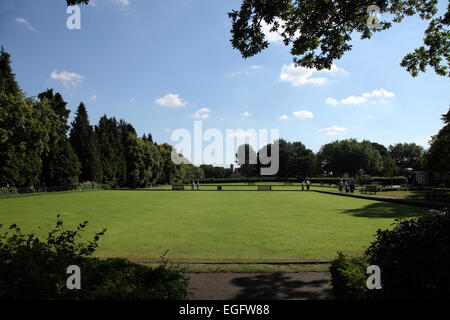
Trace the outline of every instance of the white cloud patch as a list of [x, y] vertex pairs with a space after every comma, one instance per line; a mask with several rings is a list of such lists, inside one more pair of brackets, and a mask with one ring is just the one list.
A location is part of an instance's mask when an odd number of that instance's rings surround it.
[[315, 118], [312, 112], [305, 110], [300, 110], [302, 111], [297, 111], [293, 112], [294, 117], [295, 117], [302, 120]]
[[246, 117], [250, 117], [252, 114], [249, 112], [247, 111], [243, 113], [242, 116]]
[[67, 87], [71, 85], [74, 87], [83, 81], [83, 75], [72, 72], [62, 71], [59, 74], [56, 69], [55, 71], [54, 70], [50, 75], [51, 79], [59, 81], [66, 87]]
[[395, 97], [395, 94], [386, 90], [382, 88], [378, 90], [372, 90], [374, 91], [364, 93], [360, 96], [352, 95], [346, 98], [342, 99], [338, 102], [336, 99], [329, 97], [326, 101], [327, 104], [337, 105], [338, 103], [346, 105], [357, 105], [365, 103], [376, 104], [385, 104], [390, 102], [388, 99]]
[[193, 116], [193, 118], [204, 120], [208, 119], [211, 111], [207, 108], [200, 108]]
[[22, 18], [16, 18], [16, 22], [17, 22], [24, 25], [30, 30], [34, 32], [38, 32], [37, 31], [26, 19]]
[[271, 43], [282, 43], [283, 39], [284, 38], [280, 35], [283, 31], [283, 29], [281, 23], [282, 19], [277, 18], [276, 20], [280, 23], [280, 26], [276, 32], [271, 31], [271, 30], [273, 26], [268, 24], [264, 21], [261, 22], [261, 30], [264, 34], [267, 41]]
[[165, 127], [164, 132], [169, 133], [171, 133], [171, 129], [170, 128], [166, 128]]
[[[325, 85], [328, 79], [324, 75], [332, 75], [338, 72], [346, 72], [343, 68], [337, 67], [334, 63], [328, 71], [328, 69], [320, 70], [320, 71], [315, 68], [296, 67], [294, 63], [290, 65], [283, 65], [280, 76], [280, 80], [283, 82], [288, 82], [295, 86], [301, 86], [309, 83], [319, 85]], [[315, 76], [317, 75], [321, 75], [323, 76]]]
[[97, 95], [95, 94], [91, 96], [88, 98], [92, 101], [96, 101], [97, 99]]
[[112, 2], [123, 7], [125, 7], [129, 6], [130, 2], [130, 0], [109, 0], [107, 1]]
[[334, 125], [328, 128], [320, 129], [319, 132], [324, 132], [329, 136], [334, 136], [345, 132], [349, 130], [348, 129], [343, 127], [339, 127], [339, 126]]
[[288, 118], [288, 116], [287, 115], [283, 115], [279, 117], [279, 120], [287, 120]]
[[168, 94], [163, 97], [156, 100], [155, 101], [156, 104], [166, 107], [183, 107], [187, 105], [187, 102], [183, 101], [179, 96], [178, 94]]

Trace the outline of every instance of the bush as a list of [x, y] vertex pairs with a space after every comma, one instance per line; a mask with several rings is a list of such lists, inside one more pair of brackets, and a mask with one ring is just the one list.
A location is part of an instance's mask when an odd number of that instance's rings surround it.
[[9, 189], [5, 187], [0, 187], [0, 195], [8, 195], [9, 193]]
[[79, 191], [92, 190], [101, 190], [103, 189], [103, 185], [95, 182], [87, 181], [85, 182], [84, 182], [77, 184], [75, 189]]
[[[366, 251], [364, 256], [347, 258], [339, 252], [337, 258], [333, 261], [330, 270], [332, 278], [333, 289], [337, 299], [373, 299], [377, 298], [392, 299], [450, 299], [450, 215], [447, 209], [440, 211], [432, 210], [422, 217], [405, 220], [397, 220], [395, 227], [391, 230], [377, 231], [377, 238]], [[368, 265], [378, 265], [381, 270], [382, 290], [367, 290], [366, 281], [369, 275], [365, 273]]]
[[[58, 217], [56, 227], [48, 233], [47, 240], [43, 241], [31, 234], [24, 234], [16, 225], [12, 225], [6, 233], [0, 235], [0, 299], [77, 300], [106, 299], [185, 299], [187, 295], [187, 280], [180, 271], [167, 265], [165, 261], [158, 267], [153, 269], [121, 259], [113, 259], [101, 260], [90, 257], [97, 247], [100, 237], [105, 233], [106, 229], [94, 235], [92, 240], [85, 242], [80, 242], [81, 234], [87, 226], [87, 222], [82, 223], [74, 230], [63, 230], [63, 223]], [[78, 265], [81, 270], [81, 290], [69, 290], [66, 286], [66, 281], [69, 276], [66, 271], [69, 265]]]
[[425, 299], [450, 299], [450, 215], [447, 209], [440, 211], [431, 210], [424, 216], [407, 220], [398, 220], [394, 230], [377, 231], [377, 240], [371, 244], [366, 253], [371, 264], [377, 265], [381, 268], [383, 292], [386, 298]]
[[331, 262], [330, 271], [332, 279], [333, 292], [336, 298], [340, 300], [367, 300], [372, 298], [366, 284], [367, 276], [366, 271], [369, 263], [365, 257], [348, 257], [338, 251], [338, 257]]

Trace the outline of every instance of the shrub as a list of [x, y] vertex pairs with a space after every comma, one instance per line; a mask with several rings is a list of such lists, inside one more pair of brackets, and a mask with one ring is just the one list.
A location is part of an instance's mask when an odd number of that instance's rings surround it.
[[[82, 223], [74, 230], [63, 230], [63, 223], [59, 218], [55, 227], [48, 234], [44, 242], [32, 234], [24, 234], [16, 225], [12, 225], [7, 232], [0, 234], [0, 299], [90, 300], [95, 299], [185, 299], [187, 295], [187, 280], [179, 270], [169, 266], [164, 262], [158, 267], [153, 269], [121, 259], [113, 259], [101, 260], [90, 257], [97, 247], [100, 237], [105, 233], [106, 229], [94, 235], [93, 239], [86, 242], [80, 242], [81, 234], [87, 226], [87, 222]], [[66, 270], [69, 265], [78, 265], [81, 270], [81, 290], [69, 290], [66, 286], [67, 277]]]
[[383, 292], [386, 298], [425, 299], [450, 299], [450, 215], [447, 209], [439, 211], [432, 210], [422, 217], [405, 220], [398, 220], [393, 230], [377, 231], [377, 238], [365, 252], [371, 264], [377, 265], [381, 268]]
[[[377, 231], [377, 238], [370, 246], [362, 257], [347, 257], [339, 253], [337, 258], [332, 263], [330, 270], [334, 292], [337, 299], [373, 299], [377, 298], [392, 299], [450, 299], [450, 214], [446, 208], [441, 211], [430, 210], [425, 216], [403, 220], [398, 220], [392, 230]], [[378, 265], [381, 270], [382, 290], [368, 290], [365, 285], [368, 276], [365, 272], [368, 265]]]
[[99, 190], [103, 189], [103, 185], [95, 182], [87, 181], [85, 182], [83, 182], [76, 185], [76, 190], [80, 191], [91, 190]]
[[0, 195], [8, 195], [9, 193], [9, 189], [5, 187], [0, 187]]
[[369, 263], [365, 257], [360, 257], [356, 256], [350, 257], [346, 256], [340, 252], [338, 252], [338, 257], [331, 262], [330, 271], [332, 279], [333, 292], [336, 298], [340, 300], [366, 300], [372, 298], [366, 284], [367, 276], [366, 271]]

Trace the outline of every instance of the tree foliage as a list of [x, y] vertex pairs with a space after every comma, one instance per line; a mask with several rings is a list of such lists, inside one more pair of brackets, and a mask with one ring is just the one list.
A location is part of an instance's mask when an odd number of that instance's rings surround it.
[[437, 172], [450, 174], [450, 109], [446, 114], [441, 117], [445, 125], [439, 132], [438, 134], [432, 137], [431, 141], [431, 145], [429, 151], [426, 156], [429, 167], [433, 170]]
[[[229, 14], [232, 24], [232, 46], [242, 54], [243, 58], [248, 58], [257, 54], [268, 47], [269, 42], [263, 32], [262, 25], [264, 23], [270, 26], [272, 31], [280, 34], [285, 45], [291, 45], [291, 52], [295, 64], [307, 68], [330, 69], [334, 60], [342, 58], [344, 54], [352, 48], [351, 42], [353, 33], [359, 34], [361, 39], [370, 39], [374, 32], [382, 31], [390, 28], [393, 22], [400, 23], [405, 16], [419, 15], [422, 20], [431, 20], [429, 26], [425, 32], [424, 46], [405, 56], [401, 64], [411, 75], [416, 76], [419, 71], [425, 71], [427, 65], [433, 67], [436, 73], [444, 76], [449, 74], [448, 66], [450, 62], [449, 51], [449, 33], [448, 26], [450, 22], [449, 11], [443, 17], [433, 18], [437, 12], [437, 0], [412, 1], [408, 0], [367, 0], [357, 1], [335, 0], [243, 0], [239, 11], [233, 10]], [[372, 5], [377, 5], [383, 13], [388, 13], [387, 17], [392, 17], [391, 21], [384, 20], [380, 21], [380, 30], [369, 30], [367, 23], [370, 16], [367, 8]]]

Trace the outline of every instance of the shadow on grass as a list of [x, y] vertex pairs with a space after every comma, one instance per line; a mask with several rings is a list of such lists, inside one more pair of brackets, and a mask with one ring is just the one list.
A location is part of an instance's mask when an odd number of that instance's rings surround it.
[[376, 202], [357, 209], [348, 209], [341, 212], [345, 214], [350, 214], [356, 217], [373, 218], [390, 218], [394, 219], [401, 218], [410, 218], [422, 215], [428, 210], [423, 208], [404, 205], [386, 202]]
[[239, 300], [277, 300], [281, 299], [285, 300], [290, 299], [308, 299], [312, 300], [323, 299], [332, 299], [330, 281], [326, 279], [317, 280], [312, 277], [312, 279], [306, 281], [293, 279], [288, 275], [280, 273], [273, 273], [269, 274], [265, 274], [252, 276], [240, 277], [233, 279], [230, 283], [243, 289], [232, 299]]

